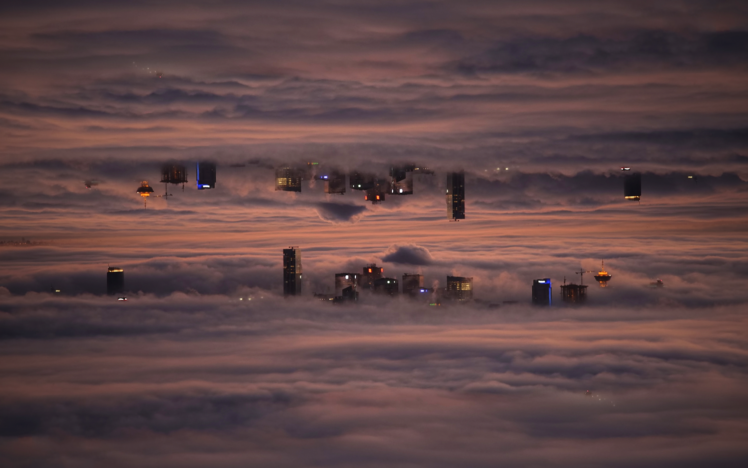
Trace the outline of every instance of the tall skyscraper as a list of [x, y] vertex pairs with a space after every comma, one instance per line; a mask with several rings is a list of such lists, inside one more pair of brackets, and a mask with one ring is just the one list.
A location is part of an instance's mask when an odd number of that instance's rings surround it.
[[551, 279], [547, 278], [542, 279], [537, 279], [533, 281], [532, 290], [532, 300], [533, 304], [538, 305], [548, 305], [548, 306], [552, 304], [552, 288]]
[[161, 182], [165, 184], [176, 184], [174, 185], [182, 184], [184, 190], [184, 185], [187, 181], [187, 171], [184, 165], [180, 164], [166, 164], [162, 166], [162, 177]]
[[629, 172], [631, 168], [622, 168], [622, 171], [624, 171], [624, 198], [627, 200], [638, 201], [641, 197], [641, 174], [636, 172]]
[[342, 294], [342, 290], [349, 287], [353, 287], [354, 291], [358, 289], [360, 283], [361, 275], [356, 273], [339, 273], [335, 275], [335, 294], [338, 295]]
[[364, 173], [356, 171], [350, 173], [349, 177], [351, 189], [356, 190], [362, 190], [366, 191], [372, 189], [376, 186], [377, 180], [376, 176], [372, 174]]
[[124, 269], [117, 267], [109, 267], [107, 273], [107, 295], [115, 295], [124, 293]]
[[465, 219], [465, 191], [464, 172], [447, 173], [447, 187], [446, 191], [447, 213], [448, 220], [455, 220]]
[[302, 275], [301, 252], [299, 247], [291, 247], [283, 250], [283, 277], [284, 283], [283, 290], [285, 296], [290, 296], [301, 295], [302, 289]]
[[468, 301], [473, 299], [473, 277], [463, 277], [447, 276], [446, 296], [450, 299], [460, 301]]
[[383, 268], [375, 266], [377, 264], [369, 264], [363, 268], [363, 274], [361, 278], [360, 284], [362, 289], [373, 289], [374, 281], [383, 277]]
[[216, 185], [216, 164], [209, 162], [198, 162], [196, 168], [197, 190], [214, 189]]

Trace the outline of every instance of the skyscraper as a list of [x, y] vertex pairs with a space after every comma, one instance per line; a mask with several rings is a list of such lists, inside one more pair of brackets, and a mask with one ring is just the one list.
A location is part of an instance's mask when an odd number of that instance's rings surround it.
[[285, 296], [290, 296], [301, 295], [302, 287], [302, 276], [301, 253], [299, 247], [291, 247], [283, 250], [283, 277], [284, 283], [283, 290]]
[[446, 191], [447, 215], [449, 220], [456, 220], [465, 219], [465, 192], [464, 173], [462, 172], [447, 173], [447, 187]]
[[533, 304], [538, 305], [552, 305], [552, 288], [551, 279], [547, 278], [542, 279], [537, 279], [533, 281], [532, 290], [532, 300]]
[[473, 299], [473, 277], [463, 277], [447, 276], [446, 296], [450, 299], [460, 301], [468, 301]]
[[622, 171], [624, 171], [624, 198], [627, 200], [638, 201], [641, 197], [641, 174], [636, 172], [633, 173], [629, 172], [631, 168], [622, 168]]
[[107, 273], [107, 295], [111, 295], [110, 296], [124, 293], [124, 269], [117, 267], [109, 267]]
[[377, 264], [369, 264], [363, 268], [363, 274], [361, 278], [360, 285], [362, 289], [373, 289], [374, 281], [383, 277], [383, 268], [375, 266]]
[[346, 174], [335, 170], [332, 171], [320, 174], [317, 178], [324, 181], [324, 192], [327, 194], [346, 194]]
[[[176, 184], [174, 185], [182, 184], [184, 190], [184, 185], [187, 181], [187, 172], [185, 166], [181, 164], [164, 164], [162, 167], [162, 177], [161, 182], [165, 184]], [[168, 192], [166, 195], [169, 196]]]
[[212, 189], [216, 187], [216, 164], [209, 162], [198, 162], [196, 168], [197, 190]]

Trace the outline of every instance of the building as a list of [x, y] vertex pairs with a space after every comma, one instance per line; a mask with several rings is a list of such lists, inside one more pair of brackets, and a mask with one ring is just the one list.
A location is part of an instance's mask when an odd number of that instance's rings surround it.
[[372, 174], [368, 174], [355, 171], [349, 175], [350, 185], [351, 189], [356, 190], [361, 190], [366, 191], [371, 189], [375, 187], [377, 180], [376, 176]]
[[383, 277], [383, 268], [375, 266], [377, 264], [369, 264], [363, 268], [363, 274], [360, 280], [360, 287], [363, 289], [373, 289], [374, 281]]
[[216, 187], [216, 164], [211, 162], [198, 162], [196, 166], [196, 181], [198, 190], [213, 189]]
[[578, 285], [573, 283], [571, 284], [565, 284], [561, 286], [562, 292], [562, 300], [567, 303], [578, 304], [584, 303], [586, 300], [587, 294], [587, 285]]
[[314, 299], [323, 302], [333, 302], [335, 298], [336, 297], [332, 294], [320, 293], [314, 293]]
[[116, 295], [124, 293], [124, 269], [117, 267], [109, 267], [107, 273], [107, 295]]
[[424, 286], [424, 280], [423, 275], [419, 274], [403, 274], [402, 279], [402, 291], [403, 295], [414, 296], [419, 294], [421, 289], [425, 289]]
[[324, 192], [327, 194], [346, 194], [346, 174], [338, 171], [330, 171], [317, 176], [317, 180], [324, 180]]
[[414, 165], [405, 165], [403, 166], [392, 166], [390, 169], [390, 193], [394, 195], [413, 195], [413, 175]]
[[336, 296], [333, 302], [336, 303], [354, 302], [358, 301], [358, 292], [354, 286], [350, 286], [343, 289], [340, 296]]
[[361, 279], [361, 275], [356, 273], [336, 273], [335, 276], [335, 293], [337, 294], [341, 293], [345, 288], [352, 287], [356, 291], [359, 287]]
[[284, 296], [292, 296], [301, 295], [302, 289], [302, 274], [301, 253], [299, 247], [291, 247], [283, 250], [283, 288]]
[[278, 191], [301, 192], [301, 187], [302, 177], [301, 172], [296, 169], [287, 166], [276, 168], [276, 181], [275, 190]]
[[641, 174], [636, 172], [630, 172], [630, 168], [621, 168], [624, 173], [624, 197], [626, 200], [639, 201], [641, 197]]
[[465, 219], [465, 191], [464, 172], [454, 172], [447, 175], [446, 201], [447, 203], [447, 216], [450, 221], [455, 220]]
[[136, 191], [142, 198], [143, 196], [144, 204], [144, 208], [147, 207], [147, 198], [151, 196], [151, 195], [154, 191], [152, 187], [150, 187], [147, 181], [142, 181], [140, 186]]
[[184, 189], [184, 184], [188, 182], [187, 177], [187, 172], [185, 166], [180, 164], [166, 164], [162, 166], [162, 177], [160, 182], [166, 184], [173, 184], [177, 185], [182, 184]]
[[548, 306], [552, 305], [552, 288], [551, 279], [547, 278], [539, 279], [533, 280], [532, 291], [532, 303], [535, 305], [541, 305]]
[[473, 277], [465, 277], [447, 276], [447, 284], [445, 294], [448, 299], [460, 301], [468, 301], [473, 299]]
[[383, 278], [385, 277], [374, 280], [373, 289], [375, 293], [380, 294], [395, 296], [399, 294], [399, 290], [398, 283], [397, 279], [393, 278]]

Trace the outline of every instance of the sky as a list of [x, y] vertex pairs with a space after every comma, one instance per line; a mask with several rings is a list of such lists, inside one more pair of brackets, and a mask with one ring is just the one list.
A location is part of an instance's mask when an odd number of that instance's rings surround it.
[[[31, 0], [0, 5], [0, 411], [0, 453], [11, 466], [295, 466], [744, 466], [748, 428], [745, 316], [748, 302], [748, 6], [739, 1], [265, 1], [55, 2]], [[475, 302], [435, 308], [405, 300], [367, 297], [354, 307], [313, 302], [312, 293], [333, 293], [335, 272], [359, 272], [368, 262], [382, 265], [387, 276], [422, 273], [427, 286], [444, 287], [447, 274], [474, 277]], [[325, 195], [321, 181], [304, 180], [301, 193], [276, 191], [274, 169], [316, 162], [318, 170], [364, 171], [386, 177], [391, 165], [414, 164], [434, 172], [414, 175], [414, 193], [371, 205], [360, 191]], [[301, 247], [304, 297], [282, 298], [282, 248]], [[445, 203], [446, 173], [465, 171], [466, 219], [449, 223]], [[556, 305], [548, 310], [530, 307], [530, 286], [536, 278], [552, 278]], [[105, 295], [108, 265], [124, 268], [129, 301], [120, 304]], [[581, 280], [590, 285], [585, 307], [561, 305], [559, 284]], [[217, 188], [198, 191], [195, 186], [195, 162], [217, 163]], [[189, 182], [183, 187], [158, 183], [163, 163], [185, 164]], [[640, 202], [623, 199], [623, 166], [643, 176]], [[613, 279], [600, 289], [592, 278], [603, 262]], [[155, 189], [146, 206], [135, 191], [145, 179]]]

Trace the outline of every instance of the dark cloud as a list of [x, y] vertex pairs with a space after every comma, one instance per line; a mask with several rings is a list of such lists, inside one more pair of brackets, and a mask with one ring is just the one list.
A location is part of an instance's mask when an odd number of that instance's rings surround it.
[[365, 206], [326, 202], [321, 202], [317, 204], [317, 212], [322, 220], [334, 222], [342, 222], [357, 221], [367, 209]]
[[392, 245], [382, 258], [382, 261], [398, 264], [422, 266], [430, 264], [434, 262], [429, 250], [423, 247], [415, 245], [406, 245], [402, 246], [398, 245]]

